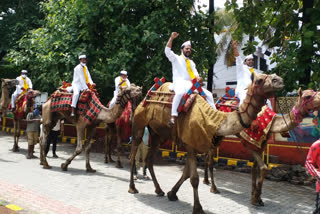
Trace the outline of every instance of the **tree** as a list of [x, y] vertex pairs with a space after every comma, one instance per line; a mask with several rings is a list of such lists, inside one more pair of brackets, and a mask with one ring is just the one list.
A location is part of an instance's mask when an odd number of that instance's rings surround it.
[[152, 84], [153, 78], [157, 76], [171, 80], [171, 65], [164, 55], [164, 49], [167, 41], [172, 31], [177, 31], [180, 35], [173, 45], [174, 52], [180, 52], [180, 45], [187, 40], [192, 40], [194, 49], [196, 49], [194, 60], [201, 75], [205, 77], [208, 67], [215, 59], [211, 54], [214, 49], [213, 37], [209, 34], [210, 22], [207, 14], [193, 9], [193, 0], [178, 1], [174, 0], [162, 1], [134, 0], [103, 0], [87, 1], [83, 0], [55, 1], [51, 0], [44, 4], [43, 10], [46, 16], [44, 25], [40, 28], [32, 30], [20, 40], [18, 48], [10, 53], [11, 62], [22, 66], [27, 66], [32, 74], [32, 78], [39, 89], [50, 92], [60, 85], [62, 80], [71, 81], [73, 68], [77, 63], [77, 55], [87, 53], [89, 67], [92, 77], [104, 99], [111, 98], [114, 87], [114, 78], [118, 75], [119, 71], [124, 69], [128, 71], [130, 81], [140, 85], [146, 86], [146, 91]]
[[[226, 5], [228, 10], [234, 10], [235, 18], [239, 25], [233, 36], [238, 39], [243, 33], [254, 36], [258, 36], [262, 40], [271, 48], [276, 48], [277, 52], [272, 56], [272, 62], [276, 62], [277, 66], [271, 72], [279, 74], [284, 78], [285, 84], [285, 89], [289, 91], [296, 89], [300, 86], [304, 88], [311, 87], [319, 87], [319, 56], [317, 52], [319, 45], [320, 34], [316, 27], [320, 22], [320, 6], [319, 0], [298, 0], [300, 1], [292, 0], [284, 1], [278, 0], [274, 1], [268, 0], [264, 1], [256, 0], [245, 0], [242, 8], [239, 7], [234, 0], [227, 0]], [[253, 41], [248, 41], [245, 48], [246, 53], [252, 53], [255, 49], [255, 45]], [[301, 18], [299, 14], [303, 14]]]

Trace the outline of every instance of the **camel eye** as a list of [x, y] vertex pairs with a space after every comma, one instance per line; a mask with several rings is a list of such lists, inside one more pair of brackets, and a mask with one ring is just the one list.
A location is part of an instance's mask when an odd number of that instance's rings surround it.
[[257, 85], [261, 85], [263, 82], [263, 80], [262, 79], [258, 79], [256, 82]]
[[273, 79], [272, 82], [275, 83], [279, 80], [276, 79]]
[[307, 96], [304, 98], [308, 100], [311, 99], [311, 95]]

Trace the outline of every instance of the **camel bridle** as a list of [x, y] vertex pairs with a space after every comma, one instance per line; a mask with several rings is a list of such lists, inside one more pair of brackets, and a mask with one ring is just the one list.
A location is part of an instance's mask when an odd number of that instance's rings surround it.
[[[309, 99], [303, 100], [302, 104], [301, 104], [297, 110], [295, 107], [295, 105], [292, 110], [294, 116], [294, 120], [298, 125], [303, 119], [303, 117], [300, 111], [301, 111], [302, 108], [308, 113], [314, 110], [315, 110], [315, 109], [312, 102], [313, 100], [313, 99], [318, 92], [319, 91], [313, 91], [312, 89], [313, 94], [312, 95]], [[310, 103], [311, 104], [311, 108], [308, 108], [307, 105], [308, 104]]]
[[245, 124], [241, 116], [242, 113], [245, 113], [251, 120], [255, 120], [256, 118], [257, 117], [253, 117], [248, 113], [248, 109], [250, 105], [251, 105], [254, 110], [258, 112], [260, 111], [257, 107], [252, 104], [252, 100], [257, 100], [254, 92], [258, 92], [259, 89], [262, 93], [262, 95], [266, 101], [267, 97], [266, 94], [263, 89], [264, 83], [265, 85], [266, 80], [269, 76], [267, 75], [263, 80], [263, 82], [259, 85], [258, 85], [255, 80], [253, 88], [251, 92], [248, 91], [247, 94], [250, 98], [249, 101], [244, 100], [243, 103], [247, 104], [244, 110], [242, 110], [240, 105], [239, 110], [241, 111], [238, 111], [239, 119], [241, 125], [245, 128], [248, 128], [252, 125], [250, 124]]

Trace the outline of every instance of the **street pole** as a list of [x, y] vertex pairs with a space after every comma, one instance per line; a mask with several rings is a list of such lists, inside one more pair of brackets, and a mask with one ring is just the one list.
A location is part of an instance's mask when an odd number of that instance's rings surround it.
[[[211, 92], [212, 92], [213, 78], [214, 69], [213, 66], [214, 66], [213, 64], [209, 64], [209, 67], [207, 79], [207, 90]], [[213, 14], [214, 10], [214, 0], [209, 0], [209, 13], [210, 15]], [[210, 27], [210, 35], [214, 36]], [[214, 26], [214, 19], [212, 19], [212, 23], [211, 21], [212, 26]]]

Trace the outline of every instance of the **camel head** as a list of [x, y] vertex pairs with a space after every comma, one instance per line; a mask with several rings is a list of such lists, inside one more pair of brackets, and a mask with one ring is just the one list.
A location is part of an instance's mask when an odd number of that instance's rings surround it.
[[283, 79], [275, 74], [268, 75], [266, 74], [258, 74], [254, 76], [254, 78], [253, 82], [249, 88], [252, 87], [253, 92], [257, 95], [264, 96], [262, 97], [268, 98], [273, 97], [274, 93], [275, 92], [281, 90], [284, 86]]
[[292, 110], [294, 115], [294, 118], [297, 123], [301, 122], [304, 116], [308, 114], [310, 111], [317, 110], [320, 108], [320, 94], [318, 91], [314, 91], [311, 89], [306, 90], [302, 91], [301, 88], [299, 88], [298, 93], [298, 98], [296, 103]]
[[134, 111], [140, 102], [142, 98], [142, 87], [138, 86], [136, 86], [136, 85], [132, 83], [130, 86], [130, 95], [131, 99], [130, 99], [132, 104], [132, 108]]
[[6, 88], [9, 89], [15, 87], [18, 83], [19, 85], [19, 81], [15, 79], [5, 79], [1, 78], [2, 84], [2, 88]]

